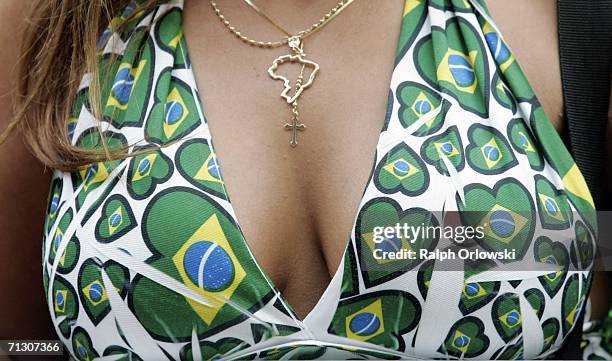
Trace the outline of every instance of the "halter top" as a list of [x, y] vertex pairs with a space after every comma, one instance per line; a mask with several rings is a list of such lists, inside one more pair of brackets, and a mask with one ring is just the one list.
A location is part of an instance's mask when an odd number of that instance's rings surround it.
[[[72, 145], [100, 150], [103, 138], [110, 147], [128, 147], [133, 157], [94, 164], [74, 172], [54, 171], [46, 220], [43, 253], [44, 285], [53, 325], [72, 356], [80, 360], [334, 359], [467, 358], [490, 359], [546, 358], [560, 348], [583, 309], [590, 285], [596, 230], [594, 205], [581, 173], [540, 106], [533, 91], [490, 16], [483, 0], [406, 0], [385, 118], [376, 149], [376, 156], [340, 266], [313, 311], [301, 319], [258, 264], [243, 235], [226, 190], [182, 32], [182, 0], [169, 0], [144, 12], [134, 2], [112, 21], [114, 25], [127, 21], [122, 28], [108, 27], [99, 42], [102, 119], [94, 118], [89, 98], [92, 74], [84, 75], [67, 128]], [[479, 245], [488, 250], [515, 249], [516, 260], [559, 265], [557, 271], [523, 272], [497, 261], [484, 273], [461, 261], [455, 270], [443, 270], [437, 260], [380, 260], [373, 257], [373, 250], [403, 247], [437, 248], [445, 240], [431, 237], [413, 246], [400, 237], [373, 242], [375, 228], [418, 219], [439, 225], [441, 210], [480, 211], [481, 220], [491, 223]]]

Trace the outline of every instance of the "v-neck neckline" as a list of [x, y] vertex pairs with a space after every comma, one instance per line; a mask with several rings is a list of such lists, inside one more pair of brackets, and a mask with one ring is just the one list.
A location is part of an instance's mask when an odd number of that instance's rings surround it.
[[[241, 238], [248, 253], [261, 274], [262, 274], [281, 301], [291, 314], [293, 319], [297, 322], [304, 328], [306, 328], [305, 323], [316, 314], [322, 305], [321, 305], [327, 294], [332, 291], [334, 280], [342, 270], [345, 256], [347, 251], [351, 245], [351, 241], [357, 219], [362, 207], [365, 192], [368, 187], [373, 169], [376, 167], [376, 151], [383, 144], [385, 139], [384, 135], [386, 120], [394, 105], [394, 102], [387, 101], [385, 113], [381, 115], [382, 122], [378, 137], [374, 151], [373, 163], [368, 176], [363, 185], [358, 207], [353, 218], [351, 230], [347, 238], [341, 258], [341, 260], [335, 271], [333, 276], [325, 287], [324, 291], [318, 299], [314, 306], [304, 317], [300, 317], [296, 314], [292, 305], [282, 293], [269, 276], [265, 269], [261, 266], [251, 248], [240, 225], [240, 223], [230, 198], [225, 180], [221, 177], [222, 183], [223, 195], [227, 202], [227, 207], [237, 227]], [[213, 136], [209, 126], [210, 119], [206, 114], [203, 104], [205, 103], [200, 95], [199, 88], [193, 64], [190, 60], [188, 41], [184, 38], [184, 56], [187, 60], [189, 65], [188, 69], [193, 80], [193, 87], [197, 96], [197, 102], [204, 117], [202, 125], [208, 132], [210, 140], [209, 145], [211, 152], [217, 160], [217, 165], [222, 173], [221, 163], [215, 149], [214, 145]], [[402, 18], [400, 22], [399, 29], [396, 29], [397, 38], [393, 62], [393, 68], [387, 89], [391, 89], [393, 84], [396, 73], [396, 58], [398, 55], [402, 44], [401, 31], [405, 26], [406, 18], [403, 10], [401, 14]], [[411, 0], [405, 0], [402, 9], [406, 8]], [[184, 0], [180, 0], [180, 8], [184, 9]], [[385, 93], [385, 98], [388, 98], [388, 93]], [[183, 21], [181, 20], [181, 29], [183, 26]], [[183, 47], [180, 42], [178, 47]]]

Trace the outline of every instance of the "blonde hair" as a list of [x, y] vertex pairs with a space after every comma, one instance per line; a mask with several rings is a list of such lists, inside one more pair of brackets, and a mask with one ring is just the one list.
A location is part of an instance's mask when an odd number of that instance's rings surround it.
[[[88, 102], [98, 120], [100, 112], [100, 91], [97, 47], [102, 31], [110, 25], [113, 31], [120, 31], [121, 26], [130, 21], [129, 17], [120, 22], [111, 21], [117, 13], [134, 0], [40, 0], [33, 9], [24, 34], [20, 60], [18, 67], [18, 80], [14, 98], [14, 118], [10, 121], [6, 130], [0, 134], [0, 145], [18, 129], [22, 132], [31, 151], [42, 163], [51, 168], [67, 171], [74, 170], [84, 165], [127, 156], [124, 152], [108, 149], [102, 135], [103, 150], [87, 149], [74, 146], [69, 142], [67, 123], [83, 74], [92, 73]], [[138, 11], [145, 10], [160, 2], [153, 0], [141, 1]]]

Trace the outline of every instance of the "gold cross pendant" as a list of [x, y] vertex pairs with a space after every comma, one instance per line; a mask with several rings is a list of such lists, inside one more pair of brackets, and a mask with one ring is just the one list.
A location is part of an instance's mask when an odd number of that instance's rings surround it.
[[292, 135], [291, 137], [290, 144], [292, 147], [296, 147], [298, 143], [297, 140], [297, 132], [299, 131], [303, 131], [307, 128], [305, 124], [298, 124], [299, 118], [295, 116], [294, 116], [291, 124], [289, 123], [285, 123], [284, 128], [289, 131], [292, 131]]
[[[294, 36], [288, 39], [288, 44], [293, 54], [284, 55], [274, 60], [272, 65], [268, 70], [269, 75], [275, 80], [283, 80], [284, 88], [280, 95], [292, 109], [293, 114], [291, 123], [285, 123], [284, 128], [293, 132], [292, 133], [290, 144], [293, 148], [297, 146], [297, 132], [306, 130], [306, 125], [300, 123], [300, 117], [298, 109], [298, 99], [304, 91], [311, 86], [319, 70], [319, 66], [317, 63], [307, 60], [304, 53], [302, 39], [298, 36]], [[300, 72], [293, 86], [287, 77], [278, 73], [277, 72], [282, 65], [287, 65], [289, 64], [296, 64], [300, 66]], [[306, 68], [311, 68], [310, 74], [306, 76]]]

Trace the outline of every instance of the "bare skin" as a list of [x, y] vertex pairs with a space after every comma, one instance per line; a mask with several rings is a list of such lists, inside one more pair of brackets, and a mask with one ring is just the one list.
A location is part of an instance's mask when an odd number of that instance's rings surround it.
[[[0, 299], [0, 339], [52, 339], [56, 337], [50, 323], [41, 280], [42, 273], [41, 256], [42, 227], [46, 200], [49, 187], [49, 175], [41, 164], [31, 156], [22, 140], [20, 134], [15, 134], [2, 148], [0, 155], [0, 217], [1, 242], [0, 262], [2, 266], [0, 274], [0, 287], [2, 295]], [[18, 36], [32, 1], [12, 1], [0, 1], [0, 44], [2, 48], [0, 52], [0, 85], [0, 128], [4, 129], [10, 119], [11, 113], [12, 90], [16, 80], [14, 72], [18, 60], [20, 45]]]
[[[383, 121], [404, 0], [357, 1], [321, 32], [306, 41], [306, 52], [323, 67], [315, 86], [307, 91], [301, 104], [303, 120], [310, 126], [301, 136], [298, 149], [288, 147], [288, 134], [281, 127], [288, 118], [288, 108], [278, 98], [279, 84], [269, 80], [265, 71], [273, 58], [284, 53], [284, 49], [258, 50], [242, 44], [225, 30], [206, 2], [186, 0], [185, 31], [195, 72], [231, 199], [248, 242], [258, 261], [302, 317], [314, 307], [339, 265], [374, 158], [374, 150]], [[28, 155], [20, 139], [16, 136], [0, 155], [0, 205], [17, 203], [13, 194], [20, 194], [20, 203], [0, 208], [0, 226], [3, 242], [0, 263], [8, 265], [0, 278], [0, 287], [5, 295], [0, 301], [0, 338], [52, 338], [42, 292], [40, 262], [40, 236], [42, 232], [42, 214], [49, 182], [40, 165]], [[562, 110], [560, 75], [553, 65], [558, 63], [554, 1], [515, 0], [512, 7], [501, 0], [489, 0], [493, 14], [538, 94], [543, 105], [558, 129], [562, 128], [558, 115]], [[11, 66], [17, 63], [17, 48], [13, 34], [23, 20], [24, 1], [4, 0], [0, 5], [0, 45], [5, 51], [0, 52], [0, 94], [7, 94], [12, 87]], [[261, 0], [256, 3], [292, 31], [307, 27], [335, 4], [335, 0], [301, 0], [283, 1]], [[281, 35], [240, 1], [218, 0], [219, 5], [240, 29], [257, 39], [277, 39]], [[10, 95], [0, 97], [0, 114], [9, 114]], [[8, 116], [0, 119], [4, 126]], [[528, 33], [530, 42], [523, 41]]]
[[[303, 119], [310, 128], [300, 136], [300, 145], [294, 150], [288, 146], [288, 135], [281, 127], [288, 118], [288, 109], [279, 99], [279, 84], [271, 81], [265, 72], [272, 59], [284, 53], [286, 49], [262, 50], [243, 45], [223, 27], [210, 8], [192, 0], [186, 0], [185, 32], [197, 80], [230, 196], [248, 243], [259, 262], [302, 317], [312, 309], [337, 269], [346, 246], [360, 200], [374, 157], [374, 151], [385, 114], [388, 90], [401, 19], [403, 0], [373, 2], [357, 1], [323, 30], [306, 41], [306, 52], [322, 66], [314, 87], [306, 91], [301, 104]], [[559, 62], [556, 44], [556, 15], [554, 1], [513, 0], [512, 6], [501, 0], [492, 0], [490, 4], [493, 15], [500, 19], [499, 24], [537, 91], [546, 110], [557, 127], [561, 128], [562, 99], [559, 68], [549, 65]], [[335, 4], [335, 0], [309, 1], [257, 1], [258, 5], [292, 32], [307, 27]], [[234, 25], [254, 39], [278, 39], [282, 35], [241, 2], [219, 0], [219, 5]], [[530, 42], [521, 41], [529, 34]], [[535, 14], [527, 19], [524, 13]]]
[[[279, 100], [279, 84], [271, 81], [265, 72], [273, 58], [284, 53], [286, 49], [258, 50], [241, 44], [225, 30], [207, 6], [199, 6], [195, 1], [187, 1], [185, 12], [185, 29], [198, 82], [231, 198], [246, 237], [257, 259], [302, 317], [314, 306], [337, 269], [348, 240], [360, 198], [366, 183], [374, 157], [374, 152], [386, 110], [387, 96], [403, 6], [402, 1], [356, 2], [319, 33], [306, 41], [306, 52], [320, 64], [322, 70], [313, 87], [307, 90], [301, 104], [302, 118], [310, 128], [299, 137], [300, 145], [293, 150], [288, 144], [289, 134], [281, 127], [288, 118], [288, 107]], [[305, 28], [334, 6], [335, 0], [301, 2], [301, 14], [295, 11], [296, 2], [259, 1], [259, 5], [292, 30]], [[223, 7], [228, 17], [255, 38], [274, 39], [280, 35], [240, 2], [222, 1], [218, 4]], [[260, 94], [254, 100], [252, 94]]]

